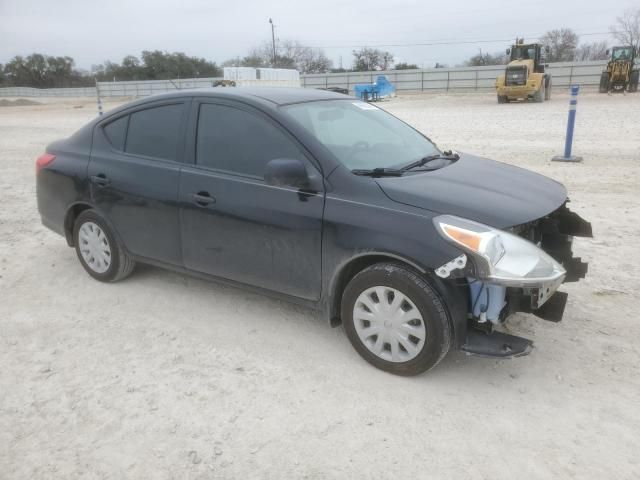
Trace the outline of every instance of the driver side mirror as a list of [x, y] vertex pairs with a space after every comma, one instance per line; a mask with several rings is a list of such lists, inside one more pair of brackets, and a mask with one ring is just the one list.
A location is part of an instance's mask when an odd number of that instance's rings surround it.
[[545, 46], [544, 49], [545, 53], [548, 53], [546, 54], [550, 53], [550, 48], [549, 46]]
[[510, 47], [509, 49], [508, 47], [506, 50], [506, 55], [510, 55], [511, 51]]
[[608, 57], [610, 55], [610, 51], [608, 48], [605, 53]]
[[265, 168], [264, 180], [268, 185], [277, 186], [288, 186], [296, 188], [303, 188], [309, 185], [309, 177], [305, 165], [301, 160], [284, 158], [280, 159], [274, 159], [268, 162]]

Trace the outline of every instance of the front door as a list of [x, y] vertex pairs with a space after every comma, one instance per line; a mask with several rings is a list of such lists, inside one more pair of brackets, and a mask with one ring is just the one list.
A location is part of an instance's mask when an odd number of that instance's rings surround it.
[[310, 193], [291, 187], [276, 187], [265, 184], [263, 177], [266, 163], [274, 158], [296, 158], [304, 161], [312, 174], [319, 178], [319, 173], [293, 138], [276, 123], [257, 110], [227, 101], [213, 103], [203, 102], [191, 107], [198, 120], [194, 129], [194, 165], [184, 166], [181, 174], [179, 193], [183, 260], [187, 268], [235, 281], [307, 299], [319, 299], [321, 286], [321, 245], [324, 192]]

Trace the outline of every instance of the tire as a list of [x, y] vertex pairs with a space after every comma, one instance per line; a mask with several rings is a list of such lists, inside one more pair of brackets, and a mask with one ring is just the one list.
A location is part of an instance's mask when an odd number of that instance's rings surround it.
[[539, 103], [543, 103], [545, 99], [546, 93], [545, 85], [545, 81], [543, 80], [538, 91], [536, 91], [533, 97], [534, 102]]
[[73, 236], [76, 252], [80, 262], [89, 275], [102, 282], [115, 282], [123, 279], [130, 275], [135, 267], [135, 263], [128, 254], [105, 220], [93, 210], [85, 210], [77, 218], [74, 225]]
[[[341, 308], [341, 315], [346, 333], [352, 345], [365, 360], [377, 368], [397, 375], [412, 376], [425, 372], [437, 365], [448, 352], [452, 343], [452, 330], [448, 309], [436, 290], [426, 278], [404, 265], [393, 263], [378, 263], [365, 269], [353, 277], [344, 290]], [[372, 305], [368, 312], [366, 304]]]
[[628, 91], [631, 92], [637, 92], [640, 76], [640, 70], [633, 70], [630, 74], [630, 78]]
[[497, 100], [499, 104], [508, 103], [509, 101], [507, 96], [502, 96], [498, 95], [497, 98]]
[[608, 72], [602, 72], [599, 85], [599, 93], [607, 93], [609, 89], [609, 76]]
[[552, 78], [549, 74], [549, 76], [545, 76], [545, 82], [546, 80], [545, 89], [545, 101], [549, 101], [551, 98], [552, 82]]

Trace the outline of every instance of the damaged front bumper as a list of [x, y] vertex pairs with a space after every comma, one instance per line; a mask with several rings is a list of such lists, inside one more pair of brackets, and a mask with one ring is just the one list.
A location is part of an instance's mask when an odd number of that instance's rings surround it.
[[459, 257], [436, 270], [436, 274], [442, 277], [446, 274], [451, 277], [466, 276], [469, 293], [469, 326], [467, 340], [461, 349], [467, 352], [486, 356], [507, 357], [526, 355], [530, 350], [533, 343], [528, 340], [492, 331], [494, 326], [506, 322], [511, 315], [517, 312], [531, 313], [544, 320], [558, 322], [562, 319], [567, 301], [567, 294], [557, 289], [565, 282], [574, 282], [586, 276], [588, 264], [573, 256], [572, 247], [573, 237], [592, 237], [591, 225], [576, 214], [568, 209], [566, 203], [547, 216], [528, 223], [512, 227], [509, 232], [529, 241], [554, 259], [561, 267], [550, 276], [519, 282], [512, 279], [503, 282], [499, 279], [483, 280], [473, 275], [473, 262]]

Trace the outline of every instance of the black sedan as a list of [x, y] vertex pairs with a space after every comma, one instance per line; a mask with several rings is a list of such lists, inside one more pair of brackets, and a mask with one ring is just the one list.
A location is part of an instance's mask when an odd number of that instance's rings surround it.
[[517, 310], [558, 322], [562, 316], [567, 294], [555, 291], [564, 281], [575, 281], [585, 275], [587, 266], [571, 254], [572, 236], [591, 236], [591, 226], [567, 208], [566, 188], [553, 180], [519, 168], [470, 155], [441, 150], [424, 135], [378, 107], [336, 93], [300, 88], [233, 88], [175, 92], [132, 102], [95, 119], [70, 137], [50, 144], [36, 163], [38, 208], [44, 225], [64, 236], [88, 274], [99, 281], [112, 282], [127, 278], [139, 261], [241, 286], [321, 309], [333, 326], [343, 324], [350, 341], [362, 357], [380, 369], [403, 375], [418, 374], [436, 365], [452, 347], [480, 355], [507, 357], [529, 353], [532, 341], [493, 330]]

